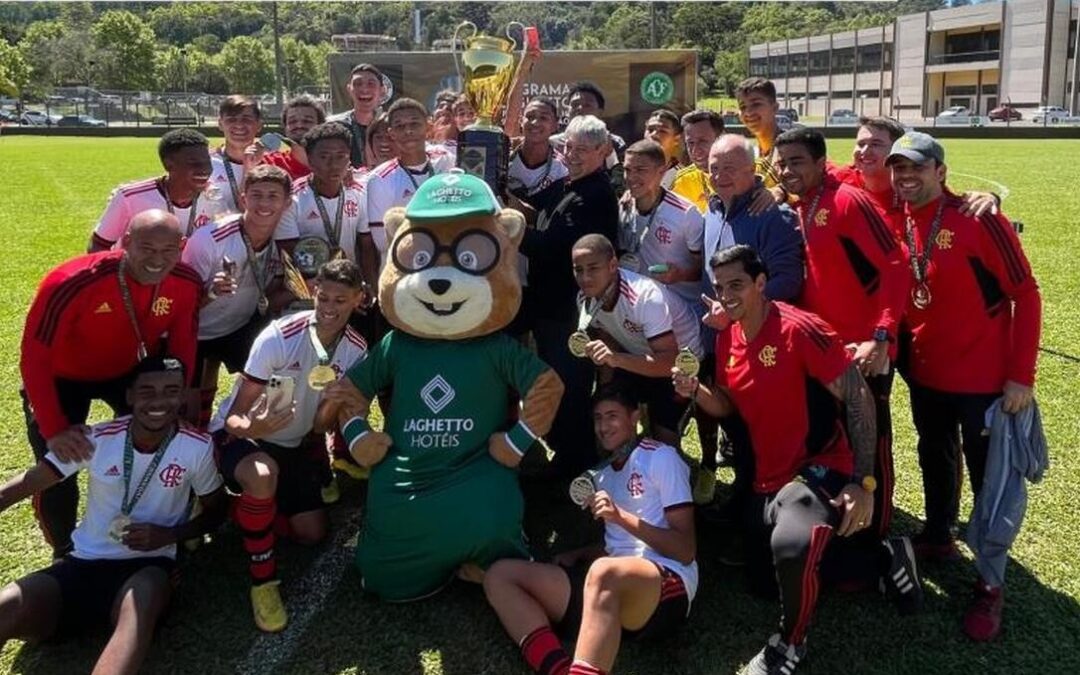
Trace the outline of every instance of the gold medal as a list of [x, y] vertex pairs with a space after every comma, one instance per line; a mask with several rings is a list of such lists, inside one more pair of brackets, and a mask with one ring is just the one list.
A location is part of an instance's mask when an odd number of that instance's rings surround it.
[[583, 474], [573, 479], [569, 486], [569, 495], [572, 502], [579, 506], [584, 507], [588, 500], [596, 491], [593, 479], [594, 471], [588, 471]]
[[310, 388], [317, 391], [321, 391], [337, 379], [337, 374], [331, 366], [327, 365], [318, 365], [309, 372], [307, 379]]
[[932, 297], [928, 286], [924, 283], [920, 283], [912, 289], [912, 301], [916, 308], [923, 310], [927, 308], [931, 302]]
[[700, 370], [700, 361], [692, 351], [685, 347], [678, 352], [674, 364], [677, 370], [684, 376], [688, 378], [692, 378], [697, 376]]
[[591, 341], [587, 333], [579, 330], [571, 334], [568, 339], [568, 347], [571, 354], [579, 358], [586, 358], [586, 346]]
[[131, 518], [122, 514], [115, 517], [110, 523], [108, 530], [108, 537], [117, 543], [122, 543], [126, 530], [131, 524]]

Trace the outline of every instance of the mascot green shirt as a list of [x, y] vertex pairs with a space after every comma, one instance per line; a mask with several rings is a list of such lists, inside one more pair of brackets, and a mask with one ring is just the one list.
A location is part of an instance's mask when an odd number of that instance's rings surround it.
[[[474, 177], [457, 172], [435, 176], [421, 185], [406, 211], [394, 209], [386, 215], [390, 258], [379, 280], [379, 300], [383, 313], [394, 328], [347, 377], [358, 392], [358, 407], [342, 415], [342, 431], [357, 462], [372, 468], [363, 530], [356, 555], [365, 588], [388, 600], [409, 600], [433, 594], [459, 573], [468, 578], [502, 557], [528, 557], [522, 538], [523, 502], [514, 468], [538, 436], [549, 430], [563, 387], [550, 368], [517, 342], [497, 331], [510, 321], [520, 305], [521, 290], [517, 280], [517, 249], [525, 224], [518, 212], [500, 209], [488, 185]], [[389, 389], [393, 392], [382, 433], [372, 430], [367, 423], [368, 406], [377, 393]], [[512, 422], [508, 405], [513, 391], [521, 397], [522, 407]]]

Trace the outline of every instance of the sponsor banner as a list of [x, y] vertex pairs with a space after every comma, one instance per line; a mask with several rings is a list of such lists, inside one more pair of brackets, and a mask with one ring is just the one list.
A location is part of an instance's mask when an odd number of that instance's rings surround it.
[[[605, 120], [611, 130], [629, 141], [640, 138], [649, 114], [657, 108], [666, 108], [679, 115], [694, 109], [696, 102], [697, 53], [693, 50], [612, 50], [608, 51], [546, 51], [525, 83], [523, 97], [546, 96], [558, 101], [563, 124], [569, 117], [569, 89], [576, 81], [587, 80], [598, 85], [605, 95]], [[365, 62], [375, 64], [389, 79], [393, 90], [392, 98], [409, 97], [421, 101], [429, 110], [433, 108], [435, 95], [443, 89], [462, 90], [451, 52], [372, 52], [368, 53], [336, 53], [329, 56], [332, 112], [343, 112], [352, 106], [346, 87], [350, 71], [356, 64]]]

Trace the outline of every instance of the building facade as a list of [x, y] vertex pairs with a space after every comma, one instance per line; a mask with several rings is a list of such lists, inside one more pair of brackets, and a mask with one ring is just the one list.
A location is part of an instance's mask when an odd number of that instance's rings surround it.
[[749, 52], [749, 74], [769, 78], [775, 83], [781, 106], [795, 109], [802, 115], [826, 117], [847, 109], [858, 115], [888, 115], [902, 119], [931, 117], [952, 106], [964, 106], [973, 114], [986, 115], [992, 108], [1007, 102], [1025, 112], [1043, 105], [1062, 106], [1076, 112], [1078, 95], [1078, 19], [1080, 4], [1074, 0], [1005, 0], [904, 15], [886, 26], [751, 45]]

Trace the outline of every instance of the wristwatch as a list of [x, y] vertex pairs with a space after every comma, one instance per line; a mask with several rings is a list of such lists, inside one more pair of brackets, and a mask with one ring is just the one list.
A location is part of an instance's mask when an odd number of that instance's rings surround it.
[[861, 478], [861, 480], [856, 478], [855, 482], [866, 492], [871, 494], [877, 489], [877, 482], [873, 475], [866, 475]]
[[881, 343], [891, 342], [890, 337], [887, 329], [879, 326], [874, 331], [872, 335], [872, 339], [876, 342], [883, 342]]

